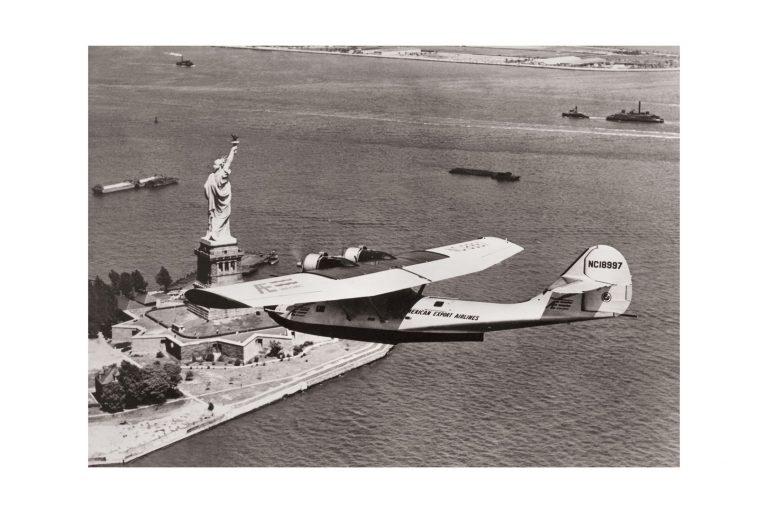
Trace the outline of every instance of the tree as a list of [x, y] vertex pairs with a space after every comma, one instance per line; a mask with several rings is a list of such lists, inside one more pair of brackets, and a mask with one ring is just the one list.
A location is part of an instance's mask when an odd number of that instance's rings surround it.
[[125, 406], [130, 408], [135, 407], [145, 401], [146, 395], [146, 389], [141, 369], [126, 361], [122, 361], [118, 377], [118, 381], [122, 387], [125, 393]]
[[95, 338], [99, 330], [100, 319], [97, 310], [99, 301], [97, 296], [97, 292], [94, 284], [95, 283], [89, 280], [88, 285], [88, 338]]
[[172, 283], [172, 279], [167, 269], [162, 265], [160, 270], [156, 276], [156, 283], [163, 287], [164, 291], [167, 292], [169, 287]]
[[128, 298], [132, 298], [134, 294], [133, 279], [130, 273], [124, 272], [120, 274], [119, 288], [122, 295]]
[[137, 292], [146, 292], [148, 284], [141, 273], [137, 270], [134, 270], [131, 275], [132, 279], [133, 287]]
[[273, 340], [271, 340], [270, 343], [269, 348], [269, 352], [268, 352], [266, 357], [278, 357], [279, 355], [282, 351], [282, 346], [279, 341]]
[[144, 398], [147, 403], [156, 404], [164, 403], [171, 390], [166, 372], [159, 364], [154, 364], [141, 369], [141, 375], [144, 386]]
[[163, 369], [166, 375], [169, 385], [173, 391], [176, 387], [182, 380], [181, 373], [181, 368], [177, 363], [173, 362], [168, 362], [163, 365]]
[[108, 277], [111, 283], [112, 289], [115, 294], [119, 293], [120, 287], [120, 274], [113, 270], [110, 270]]
[[115, 380], [104, 385], [101, 392], [100, 401], [102, 408], [107, 412], [114, 412], [123, 411], [125, 404], [125, 393], [120, 383]]
[[93, 281], [89, 281], [88, 288], [88, 298], [89, 302], [88, 317], [88, 337], [94, 338], [100, 330], [106, 337], [111, 337], [111, 326], [119, 321], [119, 310], [117, 306], [117, 300], [111, 287], [105, 283], [97, 276]]
[[123, 360], [120, 367], [120, 371], [117, 380], [124, 394], [124, 406], [132, 408], [142, 404], [161, 404], [168, 398], [180, 396], [177, 386], [182, 379], [180, 366], [174, 362], [165, 363], [162, 367], [158, 361], [141, 369]]

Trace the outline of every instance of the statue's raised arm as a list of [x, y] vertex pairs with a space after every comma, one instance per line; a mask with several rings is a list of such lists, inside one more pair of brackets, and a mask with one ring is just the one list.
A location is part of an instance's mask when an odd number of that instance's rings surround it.
[[232, 138], [230, 151], [223, 165], [224, 168], [227, 173], [230, 173], [230, 166], [233, 160], [234, 156], [237, 152], [237, 150], [239, 143], [239, 138], [235, 135], [231, 135]]

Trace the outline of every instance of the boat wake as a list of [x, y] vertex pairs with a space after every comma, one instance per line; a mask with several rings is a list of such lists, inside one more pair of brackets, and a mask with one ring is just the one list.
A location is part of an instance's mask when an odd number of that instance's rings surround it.
[[[679, 140], [679, 133], [674, 132], [622, 129], [588, 128], [575, 128], [550, 125], [519, 123], [501, 123], [490, 121], [448, 118], [399, 118], [361, 113], [292, 111], [269, 109], [254, 109], [266, 113], [346, 119], [361, 120], [426, 126], [449, 127], [457, 127], [475, 129], [481, 129], [521, 131], [551, 133], [581, 134], [594, 136], [617, 137], [652, 138], [672, 140]], [[599, 117], [594, 119], [605, 120]]]

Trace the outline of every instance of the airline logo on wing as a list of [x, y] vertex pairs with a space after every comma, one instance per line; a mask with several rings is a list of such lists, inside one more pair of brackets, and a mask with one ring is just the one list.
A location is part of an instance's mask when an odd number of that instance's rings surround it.
[[476, 240], [468, 242], [462, 243], [446, 247], [445, 249], [449, 251], [458, 252], [462, 252], [469, 251], [482, 248], [488, 245], [485, 241], [481, 240]]
[[252, 286], [261, 294], [268, 294], [280, 292], [297, 288], [301, 286], [296, 280], [290, 277], [285, 278], [269, 282], [257, 282]]

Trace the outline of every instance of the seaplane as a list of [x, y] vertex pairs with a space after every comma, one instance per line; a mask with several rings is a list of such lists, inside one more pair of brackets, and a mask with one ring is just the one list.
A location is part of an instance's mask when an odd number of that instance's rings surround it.
[[618, 250], [606, 245], [595, 245], [585, 250], [562, 275], [540, 293], [526, 302], [505, 304], [472, 301], [424, 295], [425, 287], [432, 283], [484, 270], [522, 251], [522, 247], [501, 238], [483, 237], [478, 239], [431, 249], [407, 252], [396, 256], [362, 246], [346, 248], [341, 256], [330, 256], [325, 252], [307, 254], [300, 263], [301, 271], [293, 274], [216, 287], [190, 289], [185, 294], [186, 299], [195, 304], [212, 309], [261, 308], [278, 324], [290, 330], [320, 336], [386, 343], [460, 341], [482, 341], [486, 332], [630, 316], [626, 313], [632, 298], [632, 279], [626, 260]]

